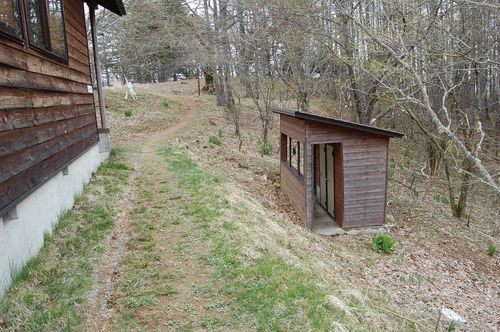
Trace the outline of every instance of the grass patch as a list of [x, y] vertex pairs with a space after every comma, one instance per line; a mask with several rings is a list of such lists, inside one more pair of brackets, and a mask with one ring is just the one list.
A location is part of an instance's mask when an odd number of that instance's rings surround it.
[[487, 251], [489, 256], [494, 256], [497, 251], [497, 250], [496, 246], [492, 243], [491, 242], [488, 246], [488, 247]]
[[435, 193], [433, 196], [436, 201], [443, 204], [449, 204], [449, 198], [447, 196], [440, 193]]
[[264, 155], [270, 155], [272, 151], [271, 146], [267, 144], [263, 144], [261, 147], [261, 153]]
[[104, 251], [103, 242], [113, 225], [113, 220], [117, 213], [117, 205], [131, 173], [122, 167], [116, 167], [118, 152], [114, 151], [109, 162], [103, 163], [81, 197], [75, 200], [77, 207], [61, 215], [51, 234], [44, 233], [44, 246], [38, 255], [32, 259], [13, 276], [13, 283], [4, 298], [0, 303], [0, 317], [4, 322], [3, 328], [7, 330], [38, 331], [47, 330], [53, 331], [81, 329], [82, 317], [77, 305], [84, 303], [92, 285], [94, 267], [102, 257]]
[[222, 143], [222, 142], [219, 137], [213, 135], [209, 137], [209, 143], [213, 144], [214, 145], [220, 146]]
[[124, 111], [124, 116], [127, 117], [131, 117], [133, 116], [133, 112], [132, 109], [128, 109]]
[[396, 243], [396, 239], [386, 234], [374, 234], [371, 239], [372, 247], [375, 251], [380, 252], [387, 254], [390, 254], [394, 252]]

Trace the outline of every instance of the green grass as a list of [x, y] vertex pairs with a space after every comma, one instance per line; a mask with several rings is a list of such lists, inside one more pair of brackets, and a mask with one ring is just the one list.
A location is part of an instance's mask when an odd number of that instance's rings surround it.
[[375, 251], [380, 252], [387, 254], [390, 254], [394, 252], [396, 243], [396, 239], [386, 234], [374, 234], [371, 239], [372, 247]]
[[261, 153], [264, 155], [270, 155], [272, 151], [272, 150], [270, 146], [271, 145], [265, 144], [261, 146]]
[[214, 145], [220, 146], [222, 143], [222, 142], [219, 137], [213, 135], [209, 137], [209, 143], [213, 144]]
[[435, 193], [433, 196], [436, 201], [443, 204], [449, 204], [449, 198], [447, 196], [440, 193]]
[[113, 225], [113, 219], [118, 212], [117, 204], [128, 181], [130, 171], [115, 167], [119, 162], [115, 159], [118, 152], [113, 152], [110, 161], [102, 165], [81, 196], [75, 198], [76, 208], [61, 215], [51, 234], [47, 232], [44, 235], [44, 246], [40, 252], [13, 275], [13, 282], [6, 295], [0, 303], [0, 318], [6, 323], [0, 327], [9, 330], [38, 331], [47, 330], [56, 331], [81, 329], [82, 317], [77, 305], [84, 303], [92, 285], [94, 266], [102, 257], [104, 251], [103, 242]]
[[132, 109], [128, 109], [124, 111], [124, 116], [127, 117], [132, 117], [133, 115], [133, 111]]
[[497, 250], [496, 246], [492, 243], [491, 242], [488, 246], [488, 247], [487, 251], [489, 256], [494, 256], [497, 251]]

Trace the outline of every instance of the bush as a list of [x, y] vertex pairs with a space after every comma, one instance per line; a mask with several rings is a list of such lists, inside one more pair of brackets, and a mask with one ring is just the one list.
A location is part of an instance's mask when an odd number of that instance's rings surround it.
[[169, 108], [170, 106], [168, 101], [166, 100], [165, 99], [162, 103], [162, 106], [166, 108]]
[[271, 151], [271, 149], [270, 145], [266, 144], [264, 144], [263, 146], [262, 144], [261, 151], [263, 155], [270, 155]]
[[209, 137], [209, 142], [212, 144], [219, 146], [223, 143], [221, 141], [219, 138], [220, 137], [214, 136], [213, 135]]
[[386, 254], [390, 254], [394, 252], [396, 243], [396, 239], [388, 235], [384, 234], [374, 234], [372, 237], [372, 247], [375, 251], [380, 252], [382, 252]]
[[126, 117], [131, 117], [133, 115], [133, 111], [129, 109], [125, 111], [124, 114]]
[[449, 204], [449, 200], [447, 196], [440, 193], [435, 193], [434, 196], [433, 196], [436, 201], [441, 203], [444, 204]]
[[488, 246], [488, 255], [491, 256], [492, 256], [496, 253], [497, 249], [495, 245], [491, 243]]

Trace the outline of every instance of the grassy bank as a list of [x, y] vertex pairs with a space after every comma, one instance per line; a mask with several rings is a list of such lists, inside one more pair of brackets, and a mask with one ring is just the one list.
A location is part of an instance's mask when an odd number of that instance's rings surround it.
[[76, 198], [75, 208], [62, 214], [51, 235], [47, 233], [44, 237], [45, 244], [39, 254], [28, 262], [13, 278], [13, 282], [5, 297], [0, 303], [0, 330], [31, 331], [81, 330], [82, 314], [78, 308], [85, 302], [92, 285], [94, 269], [101, 259], [104, 250], [105, 240], [113, 226], [113, 221], [118, 211], [118, 204], [129, 179], [131, 169], [121, 161], [125, 158], [125, 152], [116, 150], [111, 153], [110, 159], [102, 164], [80, 196]]
[[[266, 227], [281, 227], [278, 220], [269, 220], [271, 215], [239, 192], [223, 179], [212, 175], [195, 164], [184, 148], [168, 146], [162, 152], [165, 159], [151, 168], [152, 172], [163, 169], [163, 175], [153, 176], [155, 180], [144, 180], [141, 187], [141, 198], [135, 211], [134, 237], [129, 244], [130, 253], [122, 267], [117, 309], [119, 313], [115, 319], [115, 326], [129, 330], [191, 330], [204, 329], [286, 331], [322, 330], [411, 330], [419, 328], [411, 321], [397, 316], [388, 316], [385, 308], [392, 308], [387, 299], [348, 295], [332, 278], [326, 281], [320, 273], [328, 273], [317, 269], [310, 257], [292, 244], [286, 244], [271, 231], [266, 231]], [[301, 258], [300, 264], [296, 264], [283, 255], [284, 251], [297, 253]], [[273, 250], [258, 242], [263, 239], [284, 247]]]

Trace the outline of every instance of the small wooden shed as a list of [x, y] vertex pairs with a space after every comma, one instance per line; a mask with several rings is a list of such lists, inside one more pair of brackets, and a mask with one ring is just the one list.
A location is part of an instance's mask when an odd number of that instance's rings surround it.
[[336, 223], [344, 229], [381, 225], [385, 223], [389, 139], [403, 137], [401, 133], [323, 116], [286, 109], [274, 109], [280, 116], [280, 127], [281, 137], [280, 158], [281, 188], [310, 229], [315, 230], [325, 226], [325, 215], [331, 224]]

